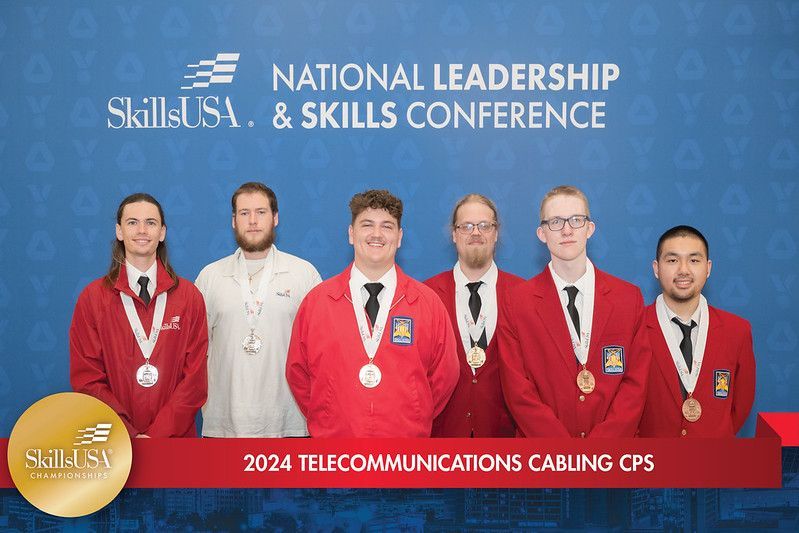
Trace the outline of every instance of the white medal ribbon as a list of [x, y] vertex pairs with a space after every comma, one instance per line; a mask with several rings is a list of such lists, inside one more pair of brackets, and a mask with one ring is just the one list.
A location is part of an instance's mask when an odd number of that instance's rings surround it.
[[485, 329], [487, 318], [481, 309], [477, 322], [472, 319], [470, 311], [463, 315], [465, 326], [471, 341], [469, 348], [477, 344]]
[[680, 379], [687, 393], [691, 395], [695, 389], [701, 369], [706, 344], [709, 325], [709, 312], [706, 298], [700, 294], [699, 307], [699, 319], [697, 341], [693, 353], [692, 367], [689, 371], [679, 346], [682, 339], [679, 339], [673, 323], [669, 318], [667, 308], [662, 294], [656, 298], [656, 310], [659, 325], [677, 370]]
[[582, 305], [582, 309], [578, 309], [578, 313], [580, 317], [580, 322], [581, 330], [578, 336], [576, 329], [569, 315], [565, 305], [561, 305], [569, 331], [575, 356], [583, 366], [587, 365], [591, 337], [594, 309], [594, 298], [596, 290], [595, 283], [595, 272], [593, 264], [587, 258], [586, 263], [586, 281], [585, 286], [591, 289], [583, 292]]
[[132, 331], [147, 365], [154, 350], [163, 322], [167, 300], [167, 292], [160, 293], [156, 299], [152, 324], [149, 336], [145, 336], [143, 327], [140, 319], [135, 309], [133, 299], [127, 294], [120, 292], [120, 295], [127, 318]]
[[253, 293], [250, 283], [247, 271], [246, 261], [243, 251], [239, 253], [237, 264], [237, 278], [244, 307], [246, 321], [252, 333], [253, 332], [259, 318], [263, 312], [267, 288], [270, 281], [274, 274], [275, 260], [275, 254], [273, 248], [264, 259], [264, 265], [262, 275], [257, 290]]
[[362, 285], [356, 280], [350, 279], [349, 284], [352, 304], [363, 346], [370, 364], [374, 359], [384, 332], [389, 312], [395, 292], [396, 284], [391, 288], [385, 285], [381, 291], [383, 295], [379, 310], [373, 327], [370, 333], [362, 295]]

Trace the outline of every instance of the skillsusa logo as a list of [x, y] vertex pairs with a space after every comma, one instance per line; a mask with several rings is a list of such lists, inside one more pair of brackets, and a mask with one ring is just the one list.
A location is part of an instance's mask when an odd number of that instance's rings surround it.
[[49, 396], [35, 403], [19, 418], [12, 431], [8, 446], [8, 464], [12, 479], [22, 495], [32, 504], [41, 510], [57, 516], [76, 517], [92, 513], [103, 507], [117, 495], [128, 478], [132, 459], [130, 438], [119, 416], [109, 407], [98, 399], [80, 393], [62, 393]]
[[[107, 105], [108, 116], [107, 127], [111, 129], [136, 129], [215, 128], [219, 127], [240, 128], [230, 97], [217, 95], [198, 95], [188, 96], [175, 94], [171, 96], [146, 96], [138, 99], [128, 96], [114, 96], [109, 99]], [[216, 85], [232, 84], [239, 60], [240, 53], [217, 53], [214, 59], [202, 59], [195, 63], [188, 64], [180, 91], [194, 91]]]

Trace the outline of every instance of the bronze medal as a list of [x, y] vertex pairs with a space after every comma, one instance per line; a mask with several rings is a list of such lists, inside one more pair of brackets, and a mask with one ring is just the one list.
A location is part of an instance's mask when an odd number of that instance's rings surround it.
[[683, 416], [687, 421], [691, 422], [695, 422], [700, 419], [702, 413], [702, 409], [700, 404], [697, 400], [690, 396], [682, 403], [682, 412]]
[[593, 375], [590, 371], [585, 368], [583, 368], [578, 374], [576, 382], [578, 387], [583, 393], [588, 394], [592, 392], [595, 388], [595, 379]]
[[486, 354], [484, 350], [479, 346], [475, 345], [467, 352], [467, 361], [470, 367], [474, 369], [477, 369], [483, 366], [486, 360]]

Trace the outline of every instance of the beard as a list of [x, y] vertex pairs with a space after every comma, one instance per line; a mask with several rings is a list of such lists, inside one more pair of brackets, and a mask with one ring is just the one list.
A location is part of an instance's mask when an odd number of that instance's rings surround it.
[[480, 269], [489, 266], [493, 258], [493, 252], [487, 247], [470, 247], [472, 248], [467, 248], [459, 259], [463, 263], [470, 268], [475, 269]]
[[275, 234], [274, 229], [268, 230], [260, 240], [254, 242], [250, 241], [245, 238], [246, 233], [242, 233], [236, 228], [234, 232], [235, 239], [238, 245], [244, 252], [251, 253], [261, 252], [271, 247], [274, 242]]

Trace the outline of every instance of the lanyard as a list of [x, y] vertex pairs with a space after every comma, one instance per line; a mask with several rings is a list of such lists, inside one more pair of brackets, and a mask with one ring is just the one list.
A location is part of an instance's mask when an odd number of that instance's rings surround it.
[[685, 360], [679, 347], [680, 343], [668, 314], [666, 305], [662, 294], [656, 298], [656, 309], [658, 322], [667, 344], [669, 351], [677, 369], [679, 377], [688, 394], [692, 394], [695, 389], [701, 369], [706, 344], [710, 318], [707, 301], [704, 296], [700, 294], [698, 333], [696, 347], [693, 351], [692, 367], [689, 372]]
[[349, 284], [352, 304], [356, 319], [362, 343], [370, 364], [374, 359], [376, 354], [385, 329], [389, 312], [396, 288], [396, 283], [393, 288], [384, 286], [383, 291], [384, 292], [382, 300], [373, 328], [370, 333], [367, 321], [362, 294], [362, 287], [357, 280], [350, 279]]
[[590, 260], [587, 260], [586, 271], [586, 281], [585, 286], [589, 288], [583, 292], [583, 300], [580, 318], [581, 330], [579, 336], [565, 306], [562, 304], [562, 310], [564, 314], [571, 339], [574, 352], [577, 359], [583, 366], [587, 365], [591, 337], [594, 308], [594, 298], [596, 290], [595, 285], [595, 271], [593, 265]]
[[163, 291], [156, 299], [153, 321], [149, 337], [144, 335], [144, 329], [135, 308], [133, 300], [130, 296], [120, 291], [120, 295], [127, 318], [132, 331], [147, 365], [155, 347], [163, 321], [167, 300], [167, 293]]
[[250, 329], [254, 330], [257, 322], [263, 311], [268, 284], [274, 274], [275, 258], [274, 248], [264, 259], [264, 264], [262, 276], [254, 295], [252, 291], [246, 266], [246, 260], [242, 251], [237, 258], [237, 280], [239, 285], [241, 296], [244, 306], [245, 318]]

